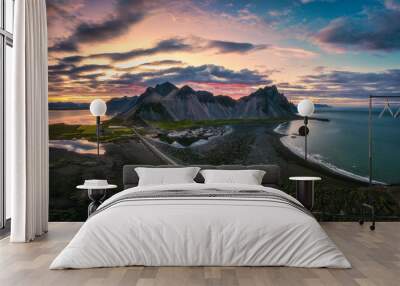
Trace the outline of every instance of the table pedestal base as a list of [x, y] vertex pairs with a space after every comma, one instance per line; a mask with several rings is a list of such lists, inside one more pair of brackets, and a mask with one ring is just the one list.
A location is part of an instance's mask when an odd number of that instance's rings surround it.
[[311, 211], [314, 205], [314, 181], [296, 181], [296, 196], [297, 200], [301, 202], [307, 209]]
[[88, 196], [91, 201], [91, 202], [88, 207], [88, 217], [94, 212], [95, 212], [104, 200], [106, 196], [106, 190], [104, 189], [89, 189], [88, 192]]

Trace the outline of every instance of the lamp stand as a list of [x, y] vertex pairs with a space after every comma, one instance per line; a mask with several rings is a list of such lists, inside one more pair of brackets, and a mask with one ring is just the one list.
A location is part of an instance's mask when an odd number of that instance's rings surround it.
[[308, 130], [307, 126], [308, 122], [308, 117], [306, 116], [304, 117], [305, 133], [305, 137], [304, 135], [305, 139], [305, 159], [307, 162], [307, 140]]
[[99, 160], [99, 145], [100, 129], [100, 116], [96, 116], [96, 129], [97, 145], [97, 156]]

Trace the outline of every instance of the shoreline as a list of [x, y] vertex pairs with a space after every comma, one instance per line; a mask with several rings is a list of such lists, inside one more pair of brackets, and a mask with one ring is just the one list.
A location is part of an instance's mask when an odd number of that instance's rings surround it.
[[[320, 172], [321, 171], [330, 175], [353, 182], [359, 183], [365, 185], [369, 185], [368, 177], [361, 176], [340, 168], [328, 162], [325, 162], [317, 158], [312, 154], [309, 155], [308, 161], [305, 161], [304, 156], [304, 152], [297, 147], [291, 146], [289, 142], [285, 142], [285, 138], [289, 138], [290, 135], [285, 134], [279, 131], [282, 124], [288, 124], [289, 121], [275, 125], [271, 129], [271, 133], [275, 136], [277, 140], [274, 140], [277, 148], [277, 150], [281, 151], [282, 155], [289, 158], [294, 159], [302, 165], [306, 167], [311, 168], [316, 171]], [[379, 181], [373, 180], [373, 184], [384, 185], [389, 185]]]

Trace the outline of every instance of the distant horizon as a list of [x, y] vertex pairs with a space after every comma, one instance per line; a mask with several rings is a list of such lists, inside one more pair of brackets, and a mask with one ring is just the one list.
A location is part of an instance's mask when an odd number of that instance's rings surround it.
[[[356, 104], [350, 105], [348, 104], [344, 105], [332, 103], [328, 104], [321, 101], [319, 102], [312, 101], [316, 104], [328, 105], [334, 107], [368, 107], [369, 102], [367, 98], [361, 100], [366, 102], [363, 104]], [[49, 99], [49, 103], [62, 103], [85, 104], [90, 104], [91, 100], [86, 100], [86, 98], [82, 98], [82, 101], [68, 101], [68, 99], [64, 100], [60, 100], [59, 98], [55, 98], [54, 101], [51, 99]], [[114, 99], [122, 98], [127, 97], [133, 97], [142, 95], [148, 87], [154, 87], [159, 84], [156, 84], [152, 86], [144, 86], [142, 91], [135, 95], [125, 95], [117, 96], [109, 98], [105, 97], [95, 97], [100, 98], [107, 101]], [[252, 91], [248, 94], [236, 97], [231, 96], [222, 94], [212, 94], [215, 96], [228, 96], [236, 100], [241, 98], [247, 96], [261, 88], [276, 86], [273, 84], [269, 85], [261, 86], [256, 89]], [[179, 88], [185, 86], [193, 87], [188, 84], [176, 84], [169, 82]], [[293, 101], [288, 98], [289, 101], [295, 104], [297, 104], [300, 100]], [[211, 92], [204, 89], [196, 89], [192, 88], [196, 91], [206, 91]], [[280, 89], [278, 85], [277, 88], [279, 92], [286, 96]], [[382, 100], [384, 100], [386, 96], [382, 96]], [[399, 97], [398, 102], [400, 106], [400, 99]], [[168, 82], [162, 82], [161, 85]], [[380, 103], [381, 106], [385, 103]]]

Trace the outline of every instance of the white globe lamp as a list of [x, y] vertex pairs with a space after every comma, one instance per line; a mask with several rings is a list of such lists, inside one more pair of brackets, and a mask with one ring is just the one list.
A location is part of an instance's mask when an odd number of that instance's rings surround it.
[[298, 111], [299, 114], [304, 117], [304, 126], [299, 127], [299, 133], [300, 135], [305, 137], [305, 160], [307, 160], [307, 135], [309, 134], [309, 130], [307, 126], [308, 124], [308, 117], [309, 117], [314, 113], [315, 109], [315, 107], [312, 101], [308, 99], [303, 99], [305, 100], [300, 101], [297, 107]]
[[297, 108], [298, 108], [298, 112], [301, 116], [305, 117], [309, 117], [310, 116], [314, 113], [315, 109], [314, 105], [312, 101], [308, 99], [303, 99], [305, 100], [300, 101]]
[[100, 127], [100, 116], [104, 116], [105, 115], [107, 110], [107, 106], [105, 101], [101, 99], [96, 99], [92, 101], [90, 105], [90, 111], [92, 115], [96, 117], [96, 127], [97, 147], [97, 157], [99, 158], [99, 147]]
[[92, 101], [90, 105], [90, 111], [93, 116], [101, 116], [105, 115], [105, 114], [107, 110], [107, 106], [105, 102], [101, 99], [96, 99]]

